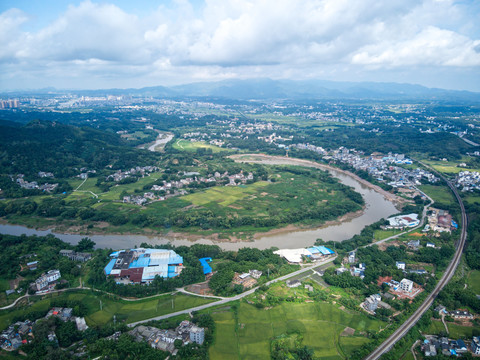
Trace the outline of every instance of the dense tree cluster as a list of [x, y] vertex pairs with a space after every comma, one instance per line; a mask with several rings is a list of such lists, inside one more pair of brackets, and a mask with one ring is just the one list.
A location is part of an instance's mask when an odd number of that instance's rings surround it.
[[53, 172], [56, 178], [65, 178], [77, 175], [80, 168], [86, 167], [91, 170], [103, 170], [108, 164], [113, 169], [127, 169], [138, 166], [152, 165], [161, 158], [159, 154], [150, 151], [131, 148], [127, 143], [116, 134], [96, 130], [90, 127], [79, 128], [52, 122], [35, 120], [22, 127], [14, 126], [4, 122], [0, 122], [0, 174], [25, 174], [27, 178], [32, 177], [36, 179], [38, 171]]

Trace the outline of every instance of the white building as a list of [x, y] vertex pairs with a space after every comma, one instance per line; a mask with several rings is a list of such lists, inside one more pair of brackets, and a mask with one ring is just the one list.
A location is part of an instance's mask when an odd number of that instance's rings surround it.
[[34, 284], [37, 290], [38, 291], [42, 291], [48, 287], [48, 285], [54, 282], [59, 279], [61, 275], [59, 270], [51, 270], [44, 274], [37, 279]]
[[418, 220], [418, 215], [414, 213], [410, 214], [397, 216], [386, 219], [389, 221], [390, 227], [391, 228], [399, 228], [412, 227], [417, 226], [420, 222], [419, 218]]
[[193, 325], [190, 331], [190, 339], [191, 341], [201, 345], [204, 341], [204, 328], [201, 328]]
[[364, 303], [367, 310], [373, 312], [378, 308], [378, 305], [381, 300], [381, 296], [378, 294], [374, 294], [366, 298]]
[[479, 355], [480, 355], [480, 336], [476, 336], [478, 337], [473, 337], [471, 344], [471, 349], [474, 354]]
[[411, 292], [413, 289], [413, 281], [404, 278], [404, 279], [401, 280], [399, 286], [401, 290], [407, 292]]
[[396, 265], [397, 269], [405, 270], [406, 266], [405, 262], [396, 261]]

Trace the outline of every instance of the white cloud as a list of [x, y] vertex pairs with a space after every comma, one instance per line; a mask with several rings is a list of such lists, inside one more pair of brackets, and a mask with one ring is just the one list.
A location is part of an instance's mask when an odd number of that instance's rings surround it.
[[12, 9], [0, 14], [0, 66], [4, 69], [16, 69], [15, 74], [29, 79], [48, 75], [53, 78], [89, 76], [98, 83], [106, 79], [111, 80], [117, 75], [137, 84], [143, 80], [162, 82], [166, 79], [174, 82], [254, 76], [297, 77], [333, 76], [340, 73], [355, 76], [362, 72], [398, 69], [406, 72], [410, 66], [461, 69], [480, 68], [480, 26], [477, 20], [480, 8], [476, 3], [457, 3], [452, 0], [392, 0], [388, 1], [368, 0], [258, 0], [206, 0], [201, 8], [196, 8], [186, 0], [177, 0], [169, 7], [161, 6], [142, 17], [128, 13], [114, 4], [85, 1], [76, 6], [70, 6], [54, 21], [44, 28], [30, 33], [22, 30], [22, 26], [29, 21], [29, 16], [20, 10]]

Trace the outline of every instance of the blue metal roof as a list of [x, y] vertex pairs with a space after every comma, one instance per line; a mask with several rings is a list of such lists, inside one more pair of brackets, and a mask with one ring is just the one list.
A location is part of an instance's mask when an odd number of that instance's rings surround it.
[[323, 255], [327, 255], [334, 254], [334, 251], [330, 250], [331, 249], [324, 247], [326, 246], [313, 246], [313, 247], [306, 249], [309, 251], [313, 254], [320, 253]]
[[107, 275], [109, 275], [111, 272], [116, 261], [115, 257], [114, 259], [111, 259], [107, 265], [104, 270]]
[[213, 271], [211, 267], [208, 263], [208, 262], [212, 261], [212, 258], [208, 257], [209, 258], [200, 258], [199, 260], [202, 266], [203, 266], [203, 270], [204, 274], [207, 274], [212, 272]]
[[129, 266], [129, 268], [140, 268], [149, 266], [150, 260], [150, 258], [148, 257], [140, 256], [139, 258], [131, 262], [131, 263]]

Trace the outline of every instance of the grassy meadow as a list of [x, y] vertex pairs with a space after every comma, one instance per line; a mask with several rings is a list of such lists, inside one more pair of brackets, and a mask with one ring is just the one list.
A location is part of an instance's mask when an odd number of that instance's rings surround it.
[[190, 152], [196, 152], [198, 148], [199, 149], [211, 149], [213, 153], [217, 153], [223, 151], [231, 151], [205, 142], [200, 141], [198, 142], [194, 142], [187, 140], [179, 139], [173, 144], [173, 148], [177, 150], [185, 151]]
[[[358, 334], [367, 330], [378, 331], [384, 323], [369, 318], [364, 314], [341, 310], [337, 306], [327, 303], [310, 302], [306, 303], [292, 303], [285, 302], [266, 310], [244, 303], [239, 305], [237, 318], [233, 311], [213, 311], [212, 315], [216, 323], [216, 338], [214, 343], [210, 348], [209, 353], [211, 360], [222, 359], [270, 359], [270, 345], [271, 339], [282, 334], [297, 332], [303, 336], [303, 345], [311, 347], [315, 352], [315, 358], [324, 359], [345, 359], [356, 349], [370, 340]], [[346, 337], [339, 336], [346, 327], [354, 328], [356, 332], [354, 336]]]
[[43, 297], [37, 297], [30, 299], [32, 306], [20, 307], [16, 307], [15, 309], [0, 311], [0, 330], [6, 328], [16, 316], [28, 318], [28, 314], [34, 311], [47, 311], [53, 299], [64, 299], [80, 301], [87, 307], [86, 321], [89, 326], [100, 325], [104, 325], [112, 321], [115, 314], [116, 321], [130, 323], [146, 319], [151, 317], [158, 316], [212, 302], [215, 299], [204, 299], [200, 297], [190, 296], [182, 294], [172, 295], [169, 294], [147, 299], [135, 301], [129, 301], [117, 299], [110, 296], [90, 291], [73, 290], [68, 292], [51, 294]]

